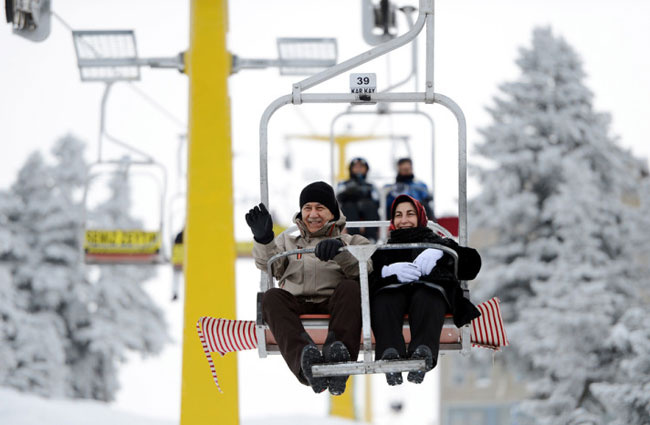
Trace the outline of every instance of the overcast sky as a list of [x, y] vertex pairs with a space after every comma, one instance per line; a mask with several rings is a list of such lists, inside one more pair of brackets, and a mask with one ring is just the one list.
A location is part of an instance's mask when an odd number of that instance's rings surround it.
[[[647, 52], [650, 39], [650, 2], [643, 0], [522, 0], [466, 1], [437, 0], [436, 9], [435, 91], [453, 98], [463, 109], [467, 119], [469, 147], [478, 140], [476, 129], [490, 123], [484, 108], [491, 105], [499, 84], [517, 77], [517, 48], [530, 46], [532, 30], [537, 25], [548, 25], [574, 47], [583, 59], [587, 85], [595, 94], [595, 109], [612, 114], [612, 134], [619, 136], [619, 143], [641, 157], [650, 158], [650, 119], [650, 56]], [[54, 18], [50, 37], [42, 43], [34, 43], [12, 34], [9, 25], [0, 25], [0, 188], [7, 188], [30, 152], [38, 150], [48, 151], [55, 139], [70, 132], [88, 142], [88, 160], [96, 158], [102, 84], [80, 82], [70, 31]], [[230, 31], [228, 37], [230, 51], [242, 57], [276, 57], [275, 37], [337, 37], [340, 61], [369, 49], [361, 37], [360, 1], [340, 0], [239, 0], [230, 2]], [[142, 69], [142, 81], [132, 84], [116, 84], [108, 101], [107, 128], [115, 136], [152, 154], [167, 167], [170, 178], [170, 196], [177, 191], [177, 151], [187, 118], [187, 77], [173, 70]], [[173, 56], [188, 48], [189, 9], [187, 0], [117, 0], [109, 1], [53, 0], [53, 10], [75, 29], [135, 29], [140, 57]], [[287, 134], [328, 133], [333, 115], [345, 109], [342, 105], [319, 108], [313, 106], [287, 107], [274, 116], [270, 130], [271, 156], [271, 186], [289, 195], [285, 200], [271, 197], [271, 205], [284, 221], [297, 207], [297, 193], [311, 178], [328, 178], [327, 148], [320, 143], [285, 142]], [[235, 218], [238, 235], [248, 235], [242, 215], [258, 198], [257, 161], [257, 128], [262, 111], [276, 98], [291, 92], [291, 83], [302, 77], [280, 77], [277, 70], [243, 71], [229, 78], [233, 128], [234, 174], [238, 201]], [[453, 210], [455, 193], [455, 162], [455, 124], [450, 114], [435, 112], [437, 140], [436, 191], [438, 213]], [[421, 122], [394, 119], [385, 125], [388, 131], [411, 137], [417, 176], [430, 182], [430, 171], [427, 129]], [[376, 72], [379, 90], [407, 75], [409, 49], [403, 49], [388, 60], [377, 60], [363, 67], [364, 72]], [[372, 171], [378, 182], [392, 175], [387, 148], [373, 149], [361, 145], [351, 150], [350, 155], [368, 155]], [[341, 123], [341, 131], [349, 126], [356, 132], [368, 132], [379, 121], [359, 117]], [[310, 90], [347, 92], [347, 73], [324, 87]], [[134, 90], [143, 91], [167, 112], [160, 112]], [[120, 155], [120, 150], [107, 147], [106, 156]], [[293, 169], [283, 169], [286, 158], [292, 159]], [[419, 39], [420, 50], [424, 49], [423, 33]], [[404, 20], [399, 16], [400, 29], [404, 31]], [[413, 0], [398, 4], [418, 4]]]
[[[620, 137], [620, 144], [647, 158], [650, 154], [650, 121], [645, 116], [650, 106], [650, 55], [646, 54], [650, 33], [650, 3], [642, 0], [623, 0], [614, 4], [601, 0], [541, 0], [436, 1], [435, 90], [456, 100], [467, 117], [469, 146], [477, 140], [476, 128], [490, 123], [484, 108], [490, 105], [500, 83], [513, 79], [518, 71], [514, 63], [519, 46], [529, 46], [533, 26], [549, 25], [578, 51], [584, 62], [588, 87], [594, 91], [596, 109], [613, 114], [612, 133]], [[42, 43], [33, 43], [12, 34], [8, 24], [0, 28], [0, 73], [0, 123], [3, 154], [0, 158], [0, 187], [7, 187], [28, 153], [36, 149], [49, 149], [54, 139], [70, 132], [89, 142], [88, 159], [96, 158], [102, 83], [80, 83], [70, 32], [54, 18], [50, 37]], [[274, 2], [243, 0], [230, 3], [229, 50], [242, 57], [276, 57], [276, 36], [337, 37], [340, 61], [368, 49], [361, 36], [360, 2], [333, 0], [329, 2], [280, 0]], [[187, 120], [187, 78], [173, 70], [142, 69], [142, 81], [130, 85], [121, 83], [114, 86], [107, 107], [107, 129], [111, 134], [152, 154], [169, 169], [171, 191], [176, 190], [178, 140]], [[179, 0], [94, 2], [54, 0], [53, 9], [75, 29], [135, 29], [140, 57], [173, 56], [188, 47], [188, 2]], [[230, 78], [233, 128], [233, 149], [238, 156], [234, 169], [238, 195], [246, 205], [258, 199], [257, 175], [249, 170], [257, 168], [257, 128], [262, 111], [273, 99], [290, 92], [291, 83], [303, 77], [280, 77], [276, 69], [242, 71]], [[328, 108], [305, 105], [298, 107], [287, 106], [274, 117], [270, 126], [271, 159], [280, 172], [289, 147], [299, 155], [309, 143], [284, 143], [286, 134], [327, 133], [333, 116], [345, 108], [340, 104]], [[447, 179], [456, 173], [444, 165], [455, 161], [454, 119], [439, 107], [433, 107], [437, 130], [437, 195], [439, 211], [454, 208], [455, 182]], [[323, 156], [309, 154], [294, 160], [293, 172], [271, 174], [271, 186], [292, 185], [297, 193], [306, 178], [328, 178], [328, 163], [322, 163]], [[363, 71], [376, 72], [379, 89], [408, 75], [409, 48], [402, 48], [387, 61], [383, 59], [364, 65]], [[409, 135], [415, 154], [428, 145], [427, 128], [404, 119], [388, 123], [394, 134]], [[387, 159], [371, 161], [372, 172], [379, 178], [393, 174], [387, 147], [375, 151]], [[379, 121], [367, 117], [340, 121], [340, 132], [352, 125], [354, 131], [365, 132]], [[431, 173], [428, 152], [416, 158], [416, 175], [429, 182]], [[347, 73], [324, 87], [310, 91], [347, 91]], [[152, 98], [176, 118], [170, 119], [137, 94], [133, 86]], [[311, 173], [300, 169], [300, 163], [307, 163], [317, 157]], [[368, 152], [367, 144], [351, 148], [351, 155]], [[311, 152], [328, 152], [324, 144], [315, 143]], [[121, 151], [106, 146], [106, 156], [121, 155]], [[406, 22], [398, 15], [398, 21], [403, 31]], [[424, 49], [423, 35], [419, 39], [420, 50]], [[398, 2], [418, 5], [415, 0]], [[424, 80], [422, 65], [420, 81]]]

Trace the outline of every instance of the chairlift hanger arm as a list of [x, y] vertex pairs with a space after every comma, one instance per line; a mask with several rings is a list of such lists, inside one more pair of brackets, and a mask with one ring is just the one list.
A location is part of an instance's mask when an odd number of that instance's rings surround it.
[[433, 14], [433, 0], [420, 0], [419, 15], [412, 29], [402, 35], [343, 62], [312, 76], [293, 85], [294, 101], [297, 99], [299, 104], [301, 92], [330, 79], [340, 74], [374, 59], [381, 56], [406, 44], [415, 38], [424, 27], [426, 21], [427, 15]]
[[106, 82], [104, 92], [102, 98], [101, 105], [100, 128], [98, 152], [98, 162], [102, 162], [102, 139], [104, 137], [115, 144], [129, 151], [145, 158], [147, 162], [154, 163], [155, 161], [151, 156], [140, 150], [110, 135], [106, 130], [106, 106], [108, 97], [113, 83], [111, 82]]
[[[411, 70], [409, 74], [402, 80], [387, 87], [381, 92], [388, 92], [393, 90], [405, 84], [414, 77], [414, 84], [416, 91], [418, 86], [418, 74], [417, 72], [418, 56], [417, 52], [418, 50], [417, 38], [414, 38], [412, 42], [411, 63]], [[414, 28], [414, 23], [412, 18], [411, 13], [415, 11], [415, 8], [407, 6], [399, 9], [404, 13], [410, 29]]]

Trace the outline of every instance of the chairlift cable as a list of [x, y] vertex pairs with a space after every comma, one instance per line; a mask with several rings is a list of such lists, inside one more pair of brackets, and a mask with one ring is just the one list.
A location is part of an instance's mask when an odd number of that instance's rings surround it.
[[73, 31], [72, 27], [58, 14], [53, 10], [50, 11], [50, 12], [52, 16], [58, 20], [65, 28], [71, 32]]
[[295, 108], [293, 109], [299, 117], [304, 123], [312, 134], [316, 134], [317, 133], [316, 129], [311, 122], [300, 108]]
[[171, 112], [146, 93], [141, 89], [129, 81], [129, 87], [147, 101], [156, 109], [161, 113], [171, 120], [175, 122], [178, 126], [184, 129], [187, 129], [187, 124], [177, 117]]

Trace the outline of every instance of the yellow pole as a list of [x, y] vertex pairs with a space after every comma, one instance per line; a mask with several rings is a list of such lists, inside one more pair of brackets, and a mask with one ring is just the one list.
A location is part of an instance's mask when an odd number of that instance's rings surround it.
[[338, 167], [337, 182], [341, 182], [349, 178], [348, 173], [346, 159], [346, 155], [347, 145], [352, 142], [356, 141], [349, 138], [343, 137], [335, 137], [335, 142], [338, 147]]
[[373, 423], [372, 410], [372, 375], [364, 375], [365, 387], [365, 398], [364, 421], [367, 423]]
[[190, 5], [190, 47], [186, 57], [186, 72], [189, 76], [188, 195], [185, 266], [186, 281], [184, 318], [181, 408], [181, 425], [238, 425], [238, 396], [237, 355], [231, 354], [223, 357], [213, 356], [223, 394], [219, 393], [214, 383], [195, 328], [198, 318], [203, 315], [216, 315], [227, 318], [236, 318], [234, 269], [235, 249], [233, 218], [230, 109], [227, 82], [231, 69], [231, 57], [226, 48], [227, 16], [227, 0], [191, 0]]
[[[372, 135], [340, 135], [334, 137], [334, 142], [338, 148], [338, 170], [336, 178], [338, 183], [339, 182], [349, 179], [348, 167], [346, 159], [346, 153], [348, 144], [357, 142], [386, 139], [392, 140], [392, 136]], [[294, 138], [329, 142], [331, 137], [323, 135], [288, 135], [287, 138]]]
[[355, 399], [354, 395], [355, 389], [354, 381], [355, 376], [353, 374], [348, 381], [346, 390], [341, 396], [334, 396], [330, 395], [330, 408], [329, 415], [354, 420], [356, 419], [355, 404]]

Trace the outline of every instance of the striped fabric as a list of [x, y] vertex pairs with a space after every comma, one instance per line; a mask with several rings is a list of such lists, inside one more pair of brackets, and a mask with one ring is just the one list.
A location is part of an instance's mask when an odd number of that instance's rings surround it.
[[[198, 334], [212, 373], [213, 379], [220, 392], [222, 391], [219, 385], [211, 353], [216, 352], [223, 356], [228, 352], [248, 350], [257, 348], [257, 338], [254, 321], [231, 320], [211, 317], [201, 317], [196, 324]], [[496, 297], [476, 306], [481, 313], [480, 317], [472, 321], [471, 342], [473, 346], [487, 348], [499, 351], [501, 347], [509, 345], [505, 332], [499, 305], [500, 300]]]
[[499, 305], [500, 301], [496, 296], [488, 301], [478, 304], [477, 307], [482, 315], [472, 321], [472, 326], [471, 341], [473, 346], [487, 348], [499, 351], [501, 347], [508, 346], [509, 342], [507, 339]]
[[196, 324], [198, 334], [212, 373], [213, 379], [220, 392], [222, 391], [219, 385], [211, 353], [216, 352], [223, 356], [228, 352], [245, 350], [257, 348], [257, 337], [255, 331], [255, 322], [212, 318], [213, 317], [201, 317]]

